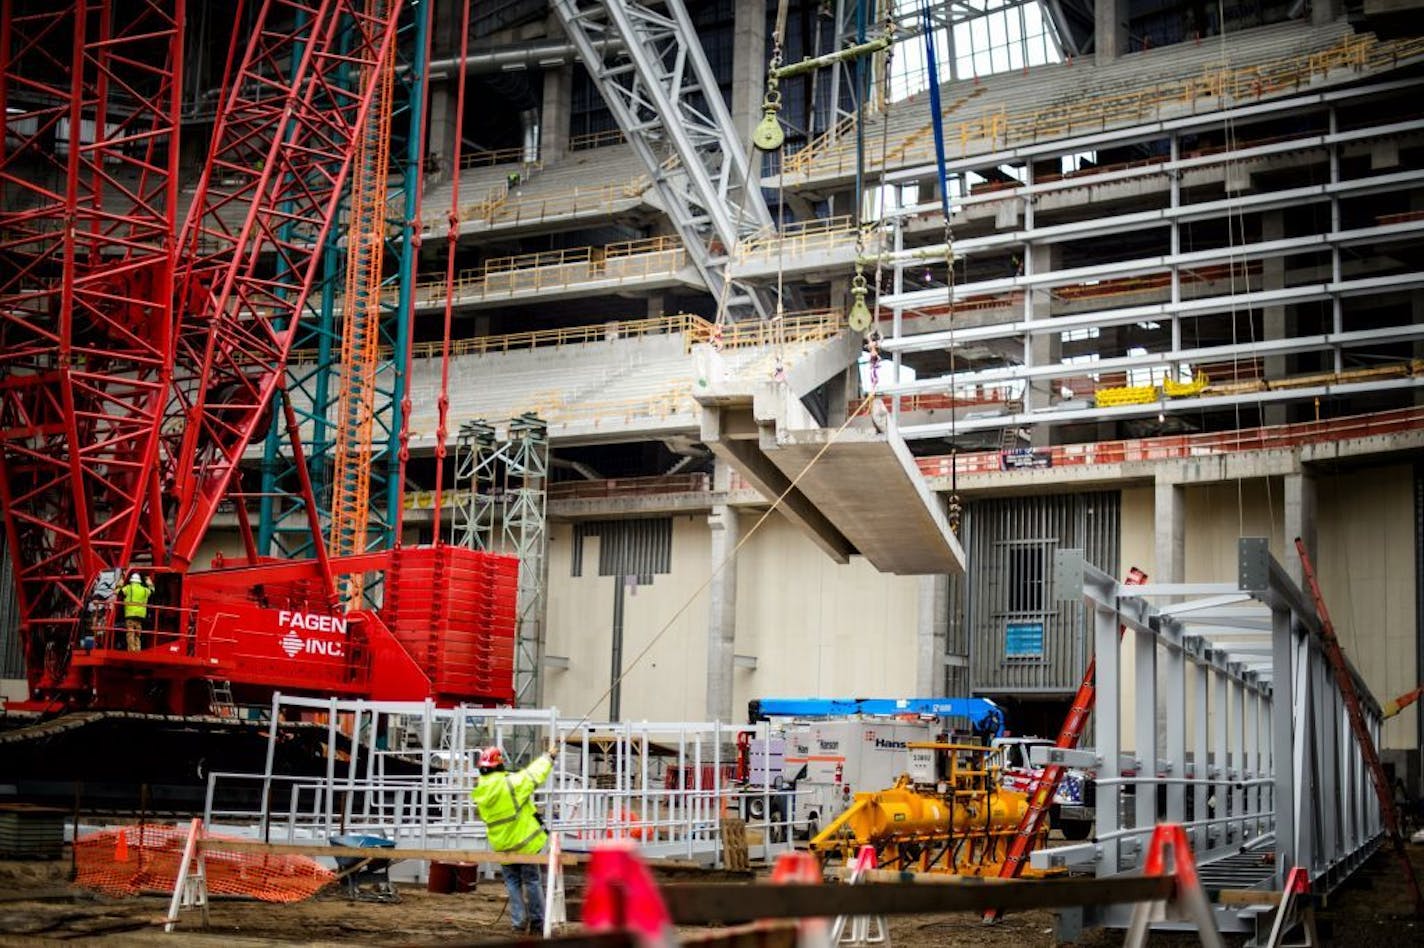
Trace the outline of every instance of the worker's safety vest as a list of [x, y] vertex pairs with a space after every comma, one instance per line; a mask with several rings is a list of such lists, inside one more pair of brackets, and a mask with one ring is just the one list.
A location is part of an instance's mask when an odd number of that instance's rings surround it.
[[145, 584], [137, 582], [131, 582], [120, 588], [124, 603], [124, 618], [146, 618], [146, 606], [152, 592]]
[[470, 794], [487, 829], [487, 838], [494, 851], [530, 854], [540, 852], [548, 838], [539, 821], [532, 800], [535, 791], [550, 775], [553, 763], [549, 755], [541, 755], [521, 771], [514, 773], [498, 771], [482, 775]]

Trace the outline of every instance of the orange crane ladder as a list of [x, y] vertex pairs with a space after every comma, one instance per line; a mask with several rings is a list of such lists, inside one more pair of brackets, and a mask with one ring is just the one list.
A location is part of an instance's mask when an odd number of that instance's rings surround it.
[[[366, 553], [372, 456], [372, 443], [382, 309], [381, 300], [382, 268], [385, 240], [390, 129], [393, 104], [394, 63], [388, 58], [361, 79], [376, 86], [367, 123], [355, 136], [347, 245], [336, 441], [333, 458], [333, 493], [328, 547], [333, 557]], [[348, 575], [338, 578], [338, 596], [350, 608], [361, 607], [363, 576]], [[367, 0], [368, 11], [377, 15], [389, 0]]]
[[[1068, 767], [1058, 764], [1047, 764], [1029, 794], [1029, 803], [999, 874], [1000, 878], [1018, 878], [1026, 864], [1049, 812], [1054, 796]], [[1096, 660], [1095, 656], [1088, 663], [1078, 690], [1055, 744], [1057, 748], [1071, 749], [1077, 747], [1095, 702], [1095, 682]], [[1149, 575], [1133, 566], [1123, 585], [1144, 585]], [[1003, 914], [1002, 909], [989, 909], [983, 914], [986, 922], [997, 921]], [[1126, 628], [1119, 626], [1119, 639]]]
[[1302, 567], [1303, 574], [1313, 599], [1320, 620], [1323, 651], [1331, 667], [1347, 711], [1347, 717], [1378, 795], [1384, 826], [1400, 859], [1404, 878], [1414, 895], [1416, 916], [1424, 916], [1424, 898], [1403, 838], [1394, 806], [1393, 794], [1365, 720], [1355, 685], [1322, 595], [1314, 570], [1303, 540], [1296, 537], [1295, 543]]

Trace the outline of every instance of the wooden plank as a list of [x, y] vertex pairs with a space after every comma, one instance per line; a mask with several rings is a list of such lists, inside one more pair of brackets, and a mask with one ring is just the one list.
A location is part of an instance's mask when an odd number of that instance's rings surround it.
[[1218, 904], [1233, 906], [1272, 905], [1279, 905], [1283, 894], [1277, 890], [1237, 889], [1224, 889], [1218, 891], [1214, 900]]
[[1171, 899], [1176, 885], [1172, 877], [1137, 877], [1133, 878], [1046, 880], [1042, 881], [965, 879], [945, 884], [879, 883], [852, 886], [815, 884], [785, 885], [692, 884], [663, 886], [660, 891], [675, 924], [729, 924], [762, 919], [936, 913], [993, 909], [1020, 910], [1075, 906], [1118, 904]]

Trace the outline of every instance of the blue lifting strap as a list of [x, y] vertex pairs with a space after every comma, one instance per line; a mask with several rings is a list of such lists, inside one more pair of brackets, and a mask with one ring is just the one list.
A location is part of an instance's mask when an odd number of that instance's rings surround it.
[[942, 209], [947, 227], [951, 214], [947, 175], [941, 105], [940, 88], [935, 40], [935, 25], [930, 13], [930, 8], [927, 4], [923, 12], [925, 28], [924, 32], [928, 71], [930, 104], [931, 108], [937, 167], [940, 184], [940, 193]]

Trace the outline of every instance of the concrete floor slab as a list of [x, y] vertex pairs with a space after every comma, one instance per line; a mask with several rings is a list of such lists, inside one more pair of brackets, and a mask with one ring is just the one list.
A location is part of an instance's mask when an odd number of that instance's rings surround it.
[[837, 429], [816, 427], [803, 407], [781, 385], [762, 384], [754, 395], [718, 392], [699, 397], [704, 407], [702, 438], [710, 448], [770, 500], [781, 497], [780, 511], [839, 563], [862, 554], [880, 571], [904, 575], [963, 573], [964, 552], [949, 528], [943, 500], [928, 486], [890, 419], [858, 418], [837, 435]]

